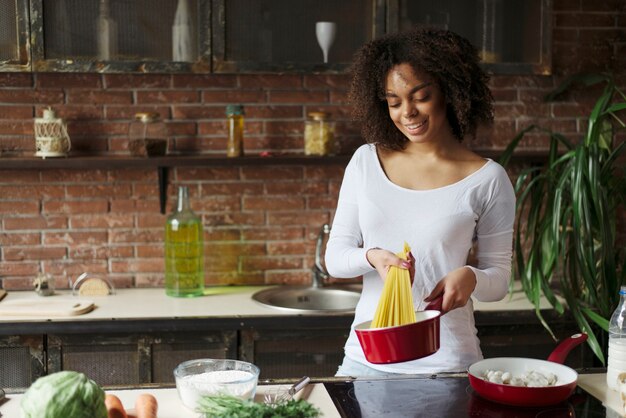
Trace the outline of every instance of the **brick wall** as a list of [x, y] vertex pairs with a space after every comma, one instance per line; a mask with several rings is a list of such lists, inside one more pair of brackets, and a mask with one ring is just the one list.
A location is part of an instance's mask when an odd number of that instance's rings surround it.
[[[171, 152], [213, 153], [223, 155], [225, 148], [224, 107], [231, 103], [244, 103], [246, 111], [245, 148], [250, 153], [269, 151], [276, 153], [302, 150], [303, 117], [312, 110], [332, 111], [344, 153], [349, 152], [360, 142], [358, 128], [350, 124], [345, 99], [347, 75], [186, 75], [54, 74], [0, 73], [0, 149], [5, 156], [34, 152], [33, 120], [49, 104], [68, 122], [74, 155], [89, 153], [127, 154], [127, 127], [136, 111], [158, 111], [168, 122]], [[29, 289], [32, 277], [39, 271], [51, 272], [61, 287], [84, 271], [109, 277], [120, 287], [162, 286], [164, 265], [162, 244], [165, 216], [160, 214], [156, 170], [130, 167], [120, 170], [3, 170], [0, 157], [0, 280], [6, 289]], [[207, 283], [296, 283], [309, 282], [316, 236], [322, 224], [331, 220], [344, 165], [277, 166], [199, 167], [174, 169], [170, 175], [169, 202], [175, 202], [176, 185], [189, 185], [194, 209], [202, 216], [206, 233]], [[541, 99], [566, 75], [582, 71], [610, 71], [618, 75], [621, 85], [626, 84], [626, 5], [625, 1], [554, 0], [553, 76], [494, 76], [491, 84], [496, 101], [496, 123], [490, 130], [484, 130], [470, 146], [482, 149], [502, 149], [519, 130], [534, 122], [576, 138], [583, 132], [594, 96], [586, 92], [572, 93], [558, 103], [544, 104]], [[526, 146], [535, 149], [543, 147], [545, 139], [539, 135], [527, 141]]]

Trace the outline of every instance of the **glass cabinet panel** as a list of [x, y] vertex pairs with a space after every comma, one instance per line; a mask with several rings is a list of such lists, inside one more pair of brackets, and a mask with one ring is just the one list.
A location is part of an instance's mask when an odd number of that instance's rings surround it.
[[[214, 70], [218, 72], [233, 71], [296, 70], [325, 70], [342, 69], [349, 63], [355, 50], [366, 42], [383, 33], [384, 9], [384, 1], [360, 0], [346, 0], [342, 1], [328, 0], [219, 0], [214, 2]], [[319, 42], [329, 42], [327, 60], [325, 64], [323, 51]], [[316, 22], [333, 22], [330, 24], [321, 24], [317, 27]], [[318, 43], [318, 31], [321, 39]]]
[[209, 10], [206, 0], [37, 0], [32, 4], [33, 28], [41, 36], [36, 46], [35, 66], [36, 70], [61, 69], [113, 71], [117, 70], [168, 71], [179, 67], [186, 68], [199, 61], [204, 49], [203, 27], [207, 27], [208, 18], [202, 13]]
[[496, 73], [532, 73], [549, 74], [551, 70], [550, 44], [551, 40], [551, 0], [408, 0], [390, 0], [390, 31], [403, 30], [413, 26], [434, 26], [450, 29], [464, 36], [474, 43], [482, 57], [485, 67]]
[[26, 71], [30, 70], [30, 64], [28, 42], [28, 0], [4, 0], [0, 2], [0, 71]]

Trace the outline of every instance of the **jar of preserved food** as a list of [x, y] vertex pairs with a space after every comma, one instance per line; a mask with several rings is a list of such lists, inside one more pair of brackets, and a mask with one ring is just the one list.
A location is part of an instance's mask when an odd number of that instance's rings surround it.
[[227, 157], [239, 157], [243, 155], [243, 142], [244, 120], [244, 110], [242, 105], [228, 105], [226, 109], [226, 114], [228, 121]]
[[129, 131], [129, 148], [131, 155], [143, 157], [158, 156], [165, 155], [167, 150], [167, 128], [165, 124], [159, 117], [158, 113], [145, 112], [135, 113], [135, 120], [130, 124]]
[[316, 155], [320, 156], [334, 154], [335, 150], [334, 135], [334, 131], [335, 127], [333, 122], [329, 119], [329, 114], [325, 112], [309, 112], [308, 118], [305, 122], [304, 143], [304, 151], [305, 155]]

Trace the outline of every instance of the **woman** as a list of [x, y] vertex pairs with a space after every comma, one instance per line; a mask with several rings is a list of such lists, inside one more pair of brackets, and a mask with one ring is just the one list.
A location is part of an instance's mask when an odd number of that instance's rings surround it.
[[[353, 77], [349, 93], [355, 117], [362, 127], [362, 133], [367, 143], [356, 151], [346, 169], [325, 257], [326, 267], [332, 276], [342, 278], [363, 276], [363, 292], [355, 312], [355, 319], [345, 349], [345, 358], [336, 375], [380, 375], [462, 371], [482, 357], [474, 323], [471, 295], [481, 301], [501, 300], [507, 292], [511, 268], [512, 236], [515, 211], [515, 195], [509, 178], [501, 166], [468, 150], [461, 142], [475, 133], [478, 124], [491, 122], [493, 118], [492, 96], [487, 85], [488, 77], [479, 66], [478, 53], [467, 40], [449, 31], [433, 29], [416, 29], [409, 32], [390, 35], [367, 44], [357, 52], [352, 69]], [[426, 303], [443, 294], [440, 350], [433, 355], [409, 362], [382, 365], [368, 363], [355, 335], [354, 325], [372, 319], [380, 297], [386, 272], [392, 265], [411, 270], [412, 293], [415, 309], [423, 309]], [[402, 250], [405, 240], [412, 249], [409, 261], [402, 260], [394, 254]], [[468, 253], [476, 243], [477, 267], [467, 265]]]

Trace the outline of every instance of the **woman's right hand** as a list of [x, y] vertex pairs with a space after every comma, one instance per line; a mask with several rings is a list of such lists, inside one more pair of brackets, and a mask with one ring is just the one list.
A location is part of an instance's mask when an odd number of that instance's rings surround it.
[[386, 279], [390, 266], [396, 266], [403, 269], [408, 269], [410, 274], [411, 284], [413, 284], [414, 276], [415, 273], [414, 264], [415, 259], [409, 251], [408, 258], [406, 261], [400, 258], [394, 253], [390, 251], [378, 248], [372, 248], [367, 251], [366, 254], [367, 261], [376, 269], [383, 281]]

